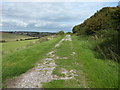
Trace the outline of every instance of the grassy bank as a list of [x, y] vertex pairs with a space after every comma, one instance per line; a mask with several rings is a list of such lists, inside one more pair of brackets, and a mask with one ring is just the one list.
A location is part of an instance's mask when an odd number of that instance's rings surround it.
[[[102, 58], [100, 59], [108, 59], [119, 62], [120, 58], [120, 39], [119, 41], [120, 33], [120, 18], [119, 20], [120, 14], [120, 7], [104, 7], [89, 18], [85, 20], [82, 24], [77, 25], [73, 27], [73, 33], [74, 33], [79, 36], [84, 35], [86, 35], [86, 37], [90, 37], [91, 40], [93, 40], [97, 41], [98, 43], [95, 48], [97, 52], [95, 53], [99, 53], [95, 56]], [[92, 39], [91, 38], [90, 36], [92, 36]]]
[[98, 54], [95, 56], [102, 59], [109, 59], [114, 61], [119, 62], [120, 58], [120, 52], [119, 54], [120, 50], [120, 46], [118, 45], [120, 45], [119, 41], [119, 37], [120, 33], [114, 30], [108, 30], [110, 31], [105, 30], [107, 31], [100, 31], [93, 35], [88, 36], [90, 40], [94, 40], [97, 42], [93, 42], [94, 47], [95, 45], [95, 50]]
[[[55, 80], [47, 83], [43, 85], [43, 87], [48, 88], [82, 88], [86, 87], [95, 88], [117, 88], [118, 86], [118, 63], [116, 62], [105, 59], [99, 59], [94, 56], [96, 56], [95, 54], [94, 47], [96, 46], [95, 42], [97, 41], [93, 40], [90, 40], [86, 37], [80, 37], [74, 36], [72, 37], [73, 41], [72, 42], [64, 41], [61, 45], [61, 46], [57, 48], [56, 54], [60, 57], [68, 57], [68, 59], [56, 59], [56, 62], [57, 66], [54, 70], [53, 74], [57, 75], [58, 76], [63, 76], [64, 78], [64, 75], [60, 73], [61, 68], [64, 68], [69, 71], [72, 70], [76, 70], [76, 74], [79, 75], [74, 77], [74, 78], [66, 80]], [[76, 52], [76, 53], [73, 57], [71, 54], [72, 52]]]
[[42, 59], [43, 58], [44, 58], [46, 53], [50, 51], [54, 45], [63, 37], [57, 37], [51, 40], [35, 44], [30, 47], [27, 47], [21, 50], [20, 50], [17, 52], [12, 53], [4, 57], [3, 56], [2, 62], [3, 60], [2, 69], [3, 70], [2, 77], [3, 81], [4, 81], [8, 78], [9, 78], [20, 75], [21, 74], [25, 72], [29, 69], [33, 67], [37, 61], [41, 61]]
[[78, 37], [73, 37], [74, 40], [73, 40], [75, 44], [74, 45], [76, 52], [77, 53], [78, 53], [77, 59], [78, 57], [79, 61], [79, 62], [83, 64], [84, 68], [84, 70], [83, 68], [84, 72], [88, 75], [86, 76], [92, 81], [88, 83], [89, 85], [89, 87], [102, 88], [112, 88], [116, 87], [117, 89], [118, 85], [118, 63], [110, 60], [104, 59], [98, 59], [94, 56], [96, 56], [96, 54], [94, 50], [95, 42], [96, 42], [95, 40], [91, 40], [81, 37], [79, 37], [79, 43], [78, 41]]

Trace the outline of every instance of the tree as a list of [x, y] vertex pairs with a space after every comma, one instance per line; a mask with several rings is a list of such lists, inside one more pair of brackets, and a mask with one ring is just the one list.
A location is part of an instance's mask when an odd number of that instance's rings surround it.
[[64, 35], [64, 31], [58, 31], [60, 32], [56, 33], [58, 35]]
[[72, 35], [72, 32], [68, 32], [65, 34], [69, 34]]

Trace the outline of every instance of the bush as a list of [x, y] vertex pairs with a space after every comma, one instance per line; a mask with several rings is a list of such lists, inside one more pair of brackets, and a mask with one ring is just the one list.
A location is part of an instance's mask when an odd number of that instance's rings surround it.
[[2, 43], [7, 42], [5, 40], [1, 40], [0, 42]]
[[119, 33], [117, 31], [111, 30], [104, 30], [106, 31], [101, 31], [94, 36], [97, 36], [97, 38], [96, 42], [101, 42], [97, 44], [95, 48], [95, 51], [99, 52], [98, 53], [98, 57], [99, 57], [103, 59], [109, 59], [113, 60], [118, 61], [120, 60], [119, 47], [119, 41], [118, 43], [119, 39], [119, 35], [118, 37]]
[[72, 35], [72, 32], [68, 32], [65, 34], [69, 34]]
[[60, 32], [56, 33], [58, 35], [64, 35], [64, 31], [58, 31]]
[[79, 25], [74, 26], [72, 31], [74, 32], [72, 33], [77, 33], [77, 35], [85, 34], [86, 35], [91, 35], [99, 31], [104, 30], [108, 30], [112, 29], [113, 30], [118, 30], [119, 32], [120, 28], [120, 18], [119, 20], [120, 16], [120, 7], [106, 7], [102, 9], [86, 20], [81, 24]]

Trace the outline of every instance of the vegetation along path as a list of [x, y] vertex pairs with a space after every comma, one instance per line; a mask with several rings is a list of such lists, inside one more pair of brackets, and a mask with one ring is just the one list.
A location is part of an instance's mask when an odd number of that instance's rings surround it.
[[[35, 88], [40, 87], [38, 88], [42, 87], [42, 83], [51, 82], [49, 81], [56, 80], [65, 80], [74, 78], [74, 76], [79, 76], [76, 74], [76, 70], [71, 70], [73, 69], [69, 70], [69, 71], [64, 68], [61, 68], [62, 72], [61, 70], [61, 74], [64, 74], [64, 76], [59, 76], [52, 74], [52, 73], [54, 69], [57, 65], [56, 66], [55, 60], [62, 59], [60, 60], [64, 59], [62, 60], [66, 59], [67, 61], [68, 57], [67, 56], [65, 57], [60, 57], [55, 54], [57, 52], [57, 48], [59, 48], [63, 42], [71, 42], [72, 40], [70, 35], [66, 35], [65, 38], [64, 38], [57, 44], [55, 46], [51, 52], [47, 53], [46, 58], [45, 57], [43, 63], [38, 64], [40, 63], [38, 63], [36, 66], [25, 73], [21, 75], [13, 80], [12, 78], [12, 82], [14, 83], [10, 83], [11, 81], [11, 80], [7, 82], [7, 87], [10, 88]], [[71, 56], [77, 53], [75, 53], [75, 52], [71, 52]], [[83, 83], [85, 87], [86, 87], [85, 84], [86, 83]]]
[[[94, 88], [99, 88], [104, 87], [102, 88], [118, 87], [118, 83], [117, 85], [118, 79], [118, 64], [115, 62], [109, 60], [105, 60], [97, 58], [96, 59], [96, 54], [93, 50], [94, 45], [93, 44], [94, 40], [85, 38], [81, 36], [81, 37], [76, 36], [72, 35], [67, 35], [57, 43], [50, 47], [52, 48], [52, 49], [46, 52], [44, 58], [41, 58], [42, 62], [36, 64], [36, 66], [29, 70], [25, 73], [11, 80], [7, 80], [9, 81], [6, 83], [8, 88], [53, 88], [89, 88], [87, 87]], [[39, 55], [38, 53], [37, 56]]]

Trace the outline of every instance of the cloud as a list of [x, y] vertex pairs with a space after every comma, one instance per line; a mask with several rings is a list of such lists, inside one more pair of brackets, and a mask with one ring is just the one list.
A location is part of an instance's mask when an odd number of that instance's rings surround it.
[[3, 0], [3, 2], [118, 2], [120, 0]]
[[12, 19], [5, 19], [3, 20], [2, 21], [3, 25], [6, 23], [10, 24], [8, 23], [10, 23], [20, 27], [27, 27], [28, 23], [24, 22], [20, 20]]
[[0, 28], [3, 24], [0, 23]]
[[92, 3], [92, 2], [87, 3], [81, 2], [71, 2], [67, 3], [63, 2], [56, 3], [58, 2], [43, 2], [35, 3], [37, 2], [32, 3], [28, 2], [24, 3], [25, 2], [3, 2], [2, 5], [2, 13], [3, 19], [2, 17], [3, 30], [31, 30], [48, 31], [52, 30], [57, 31], [62, 30], [60, 29], [67, 31], [71, 31], [71, 29], [74, 25], [78, 24], [86, 19], [95, 13], [95, 12], [103, 7], [108, 6], [117, 6], [117, 3], [113, 3], [107, 2], [106, 3], [96, 2]]
[[[43, 22], [35, 24], [35, 27], [43, 28], [52, 28], [50, 29], [59, 28], [63, 28], [71, 26], [66, 24], [61, 24], [58, 22]], [[46, 27], [46, 26], [47, 26], [48, 27]]]

